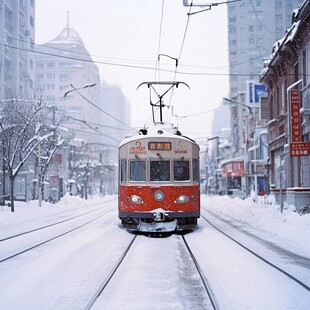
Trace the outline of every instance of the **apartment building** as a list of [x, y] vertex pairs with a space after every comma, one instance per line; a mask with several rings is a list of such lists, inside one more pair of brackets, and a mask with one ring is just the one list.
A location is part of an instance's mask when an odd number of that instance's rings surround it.
[[0, 100], [19, 99], [31, 99], [34, 95], [34, 59], [33, 46], [35, 35], [35, 0], [21, 0], [17, 1], [9, 0], [2, 0], [0, 3], [0, 35], [2, 44], [0, 46]]
[[244, 0], [228, 4], [228, 33], [229, 47], [230, 99], [236, 96], [241, 92], [246, 91], [246, 81], [259, 81], [259, 75], [263, 67], [263, 59], [268, 57], [274, 42], [282, 38], [286, 31], [291, 26], [292, 11], [300, 5], [304, 0], [276, 0], [272, 1], [266, 0]]

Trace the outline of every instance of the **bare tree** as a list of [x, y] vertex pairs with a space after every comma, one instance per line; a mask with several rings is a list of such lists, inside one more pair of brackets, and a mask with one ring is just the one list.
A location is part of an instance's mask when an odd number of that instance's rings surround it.
[[41, 102], [42, 101], [28, 100], [19, 101], [15, 99], [2, 102], [2, 117], [0, 120], [0, 140], [3, 144], [2, 152], [3, 160], [5, 164], [5, 170], [10, 182], [10, 195], [11, 211], [14, 212], [14, 182], [16, 177], [23, 166], [37, 148], [41, 144], [54, 134], [51, 132], [47, 132], [42, 135], [42, 123], [40, 119], [40, 114], [42, 109]]
[[[54, 155], [59, 148], [67, 144], [68, 139], [63, 138], [61, 133], [62, 131], [60, 125], [63, 122], [64, 118], [58, 118], [56, 124], [55, 112], [56, 108], [54, 107], [51, 108], [43, 105], [43, 112], [40, 118], [41, 118], [41, 134], [48, 138], [41, 141], [40, 148], [35, 149], [34, 153], [36, 160], [38, 169], [39, 189], [41, 194], [41, 198], [44, 199], [44, 188], [43, 184], [45, 180], [48, 169], [53, 159]], [[51, 110], [53, 114], [51, 118]]]

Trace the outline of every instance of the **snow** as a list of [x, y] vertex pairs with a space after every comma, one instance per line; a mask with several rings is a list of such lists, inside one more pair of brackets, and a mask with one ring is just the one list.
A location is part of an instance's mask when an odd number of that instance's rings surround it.
[[[102, 274], [109, 273], [118, 260], [122, 252], [133, 236], [121, 228], [117, 216], [117, 196], [93, 196], [86, 200], [73, 196], [66, 195], [58, 204], [43, 202], [42, 207], [38, 207], [38, 201], [25, 202], [16, 202], [14, 214], [7, 206], [0, 207], [0, 240], [8, 236], [25, 231], [76, 215], [100, 208], [107, 211], [105, 217], [65, 238], [61, 238], [11, 260], [0, 263], [0, 309], [84, 309], [87, 303], [102, 282]], [[190, 257], [185, 251], [180, 235], [172, 235], [166, 238], [156, 238], [140, 237], [134, 245], [133, 252], [129, 252], [126, 263], [109, 284], [93, 309], [208, 309], [208, 303], [201, 290], [197, 276], [193, 268], [189, 267]], [[224, 236], [214, 231], [204, 220], [200, 218], [198, 229], [185, 236], [198, 259], [202, 271], [208, 275], [208, 282], [212, 284], [212, 290], [217, 293], [217, 303], [220, 309], [309, 309], [310, 294], [269, 267], [255, 260], [249, 253], [240, 251], [237, 246], [225, 240]], [[310, 283], [310, 238], [308, 237], [310, 224], [310, 214], [301, 216], [296, 213], [293, 206], [287, 206], [281, 214], [279, 205], [274, 204], [272, 199], [255, 203], [252, 198], [243, 200], [226, 196], [216, 196], [212, 197], [201, 195], [202, 215], [211, 217], [216, 222], [233, 223], [233, 226], [274, 244], [303, 258], [306, 263], [302, 268], [300, 262], [286, 262], [288, 268], [292, 268], [303, 277], [303, 281]], [[7, 254], [0, 241], [0, 256]], [[244, 237], [244, 241], [251, 243], [255, 243], [250, 237]], [[282, 258], [274, 255], [273, 259], [281, 264]], [[262, 249], [266, 256], [271, 255], [268, 250]], [[233, 228], [227, 224], [227, 228], [233, 232]]]
[[228, 196], [216, 196], [212, 197], [212, 204], [208, 203], [209, 199], [205, 196], [203, 196], [202, 205], [208, 204], [208, 210], [212, 210], [215, 214], [220, 214], [231, 219], [240, 225], [247, 225], [254, 229], [270, 234], [281, 243], [282, 246], [290, 248], [294, 247], [297, 253], [302, 253], [310, 257], [310, 238], [306, 238], [310, 225], [310, 215], [301, 216], [294, 212], [294, 206], [288, 206], [283, 211], [281, 215], [280, 206], [275, 203], [275, 199], [269, 196], [268, 204], [263, 202], [263, 198], [261, 198], [261, 202], [257, 204], [253, 201], [253, 198], [248, 198], [244, 200], [237, 198], [232, 199]]

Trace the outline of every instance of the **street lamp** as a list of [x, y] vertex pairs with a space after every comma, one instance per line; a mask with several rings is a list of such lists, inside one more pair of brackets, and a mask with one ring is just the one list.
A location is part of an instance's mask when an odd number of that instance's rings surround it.
[[245, 107], [249, 109], [249, 112], [252, 116], [253, 114], [253, 112], [251, 107], [245, 104], [235, 100], [229, 98], [223, 97], [223, 99], [234, 104], [237, 104]]
[[78, 88], [76, 88], [71, 84], [70, 84], [72, 88], [73, 89], [68, 91], [64, 94], [64, 98], [66, 98], [67, 95], [71, 92], [76, 91], [87, 88], [93, 87], [98, 84], [96, 83], [90, 83]]
[[[255, 200], [256, 204], [258, 201], [258, 190], [257, 169], [257, 165], [256, 140], [256, 116], [253, 112], [251, 107], [250, 106], [246, 104], [229, 98], [223, 97], [223, 99], [233, 104], [237, 104], [247, 108], [249, 111], [249, 115], [251, 115], [253, 120], [255, 121], [254, 126], [254, 141], [253, 145], [254, 149], [254, 162], [252, 159], [252, 161], [254, 164], [254, 180]], [[247, 133], [246, 131], [245, 144], [245, 152], [247, 152], [247, 140], [249, 133], [249, 122], [247, 122], [246, 127]]]

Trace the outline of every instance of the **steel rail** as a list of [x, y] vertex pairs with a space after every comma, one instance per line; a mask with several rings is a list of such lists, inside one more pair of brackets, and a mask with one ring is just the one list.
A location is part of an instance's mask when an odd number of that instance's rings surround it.
[[252, 250], [235, 239], [217, 227], [206, 218], [205, 216], [201, 215], [201, 219], [202, 217], [208, 224], [231, 240], [250, 253], [262, 261], [278, 271], [283, 274], [290, 279], [298, 284], [305, 289], [310, 292], [310, 286], [309, 286], [298, 279], [292, 275], [276, 265], [266, 259]]
[[212, 291], [208, 284], [196, 258], [192, 251], [191, 250], [184, 236], [182, 234], [182, 238], [186, 247], [187, 250], [190, 255], [198, 273], [202, 281], [204, 287], [206, 291], [211, 304], [213, 309], [216, 310], [220, 309], [219, 308], [216, 303], [215, 299], [213, 296]]
[[127, 254], [135, 241], [137, 237], [137, 235], [135, 235], [128, 246], [127, 247], [114, 267], [112, 271], [102, 284], [101, 284], [99, 288], [91, 299], [88, 303], [86, 307], [83, 309], [87, 310], [91, 309], [91, 308], [99, 297], [110, 281], [122, 263]]

